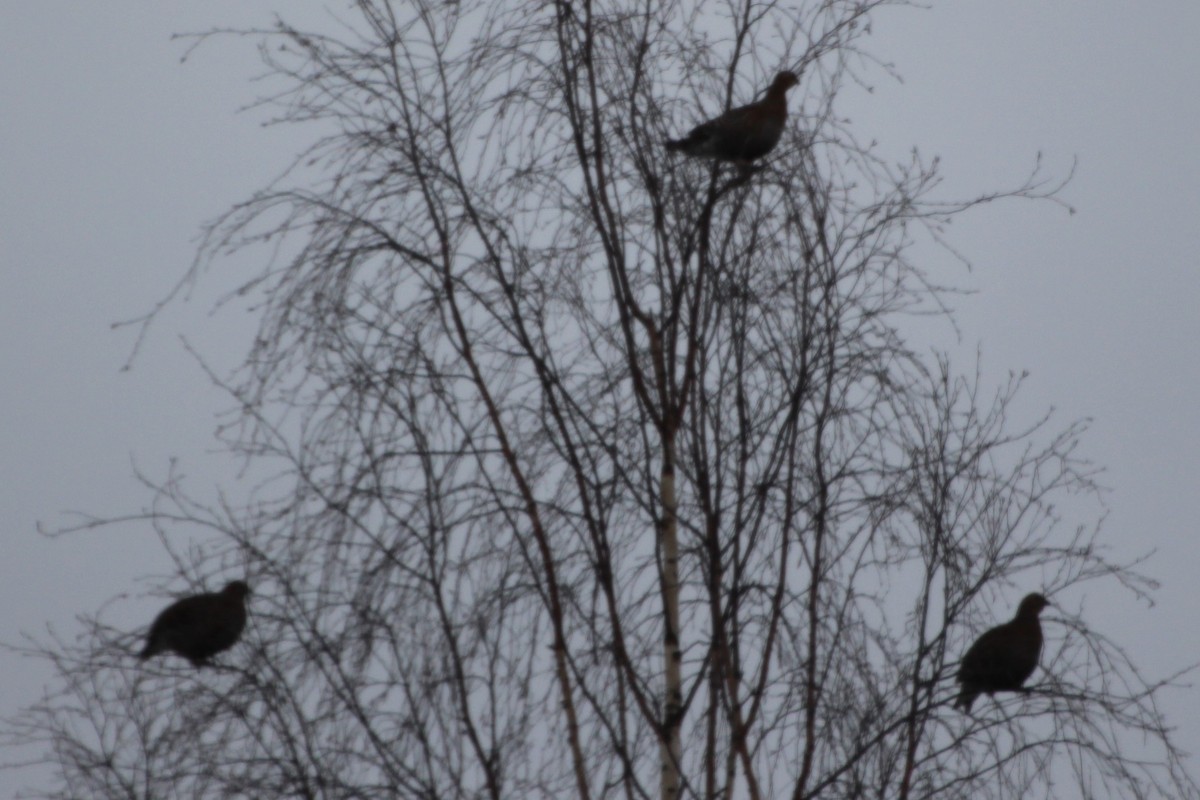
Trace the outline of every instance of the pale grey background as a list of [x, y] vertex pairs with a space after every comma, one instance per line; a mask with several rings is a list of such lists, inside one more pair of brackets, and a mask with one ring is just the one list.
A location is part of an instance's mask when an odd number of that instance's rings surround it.
[[[159, 602], [145, 596], [148, 578], [171, 567], [146, 527], [132, 524], [57, 540], [38, 537], [35, 524], [62, 525], [70, 508], [111, 515], [142, 507], [150, 498], [132, 477], [132, 462], [160, 477], [175, 456], [198, 490], [238, 489], [232, 464], [213, 451], [214, 415], [228, 404], [180, 346], [184, 334], [219, 368], [237, 364], [254, 322], [234, 314], [208, 315], [213, 301], [239, 271], [234, 261], [155, 326], [131, 372], [120, 372], [133, 344], [132, 330], [110, 332], [109, 323], [142, 313], [167, 292], [190, 262], [199, 225], [270, 180], [309, 139], [303, 131], [261, 128], [261, 115], [233, 113], [255, 96], [256, 57], [249, 39], [205, 46], [180, 66], [185, 46], [170, 35], [206, 27], [270, 22], [264, 6], [229, 0], [199, 4], [19, 2], [0, 5], [0, 358], [0, 508], [4, 546], [0, 569], [0, 642], [52, 626], [67, 636], [76, 631], [73, 615], [127, 592], [111, 609], [134, 630], [148, 622]], [[975, 262], [971, 273], [942, 255], [929, 261], [933, 275], [978, 292], [958, 302], [963, 340], [941, 342], [968, 358], [981, 344], [987, 376], [998, 381], [1011, 369], [1032, 372], [1020, 409], [1031, 416], [1053, 404], [1060, 422], [1092, 416], [1085, 454], [1108, 468], [1106, 538], [1118, 558], [1157, 549], [1146, 570], [1163, 582], [1154, 609], [1103, 583], [1085, 590], [1095, 625], [1135, 652], [1151, 677], [1200, 659], [1196, 608], [1200, 590], [1198, 407], [1200, 318], [1200, 156], [1197, 151], [1200, 5], [1193, 0], [1060, 2], [955, 0], [926, 11], [892, 10], [877, 15], [869, 47], [900, 70], [904, 84], [877, 77], [874, 94], [846, 106], [863, 138], [877, 138], [898, 158], [913, 145], [943, 160], [948, 197], [1019, 183], [1040, 150], [1051, 173], [1063, 174], [1078, 155], [1078, 175], [1062, 196], [1079, 211], [1073, 216], [1052, 205], [1005, 202], [973, 213], [951, 228], [952, 242]], [[0, 714], [33, 700], [47, 676], [44, 665], [0, 653]], [[1164, 695], [1181, 743], [1200, 749], [1200, 699], [1190, 688]], [[0, 796], [12, 796], [16, 776], [0, 774]], [[1056, 598], [1073, 607], [1085, 597]]]

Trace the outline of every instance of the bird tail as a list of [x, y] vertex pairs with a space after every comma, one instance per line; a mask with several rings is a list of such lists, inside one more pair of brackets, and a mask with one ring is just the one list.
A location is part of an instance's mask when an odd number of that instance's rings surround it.
[[664, 142], [665, 149], [673, 152], [683, 150], [688, 143], [687, 139], [670, 140], [669, 139]]
[[144, 661], [157, 654], [161, 651], [161, 648], [157, 646], [155, 642], [147, 642], [144, 647], [138, 655], [139, 660]]
[[972, 706], [979, 693], [970, 690], [964, 687], [960, 692], [954, 704], [954, 707], [960, 709], [965, 713], [969, 714]]

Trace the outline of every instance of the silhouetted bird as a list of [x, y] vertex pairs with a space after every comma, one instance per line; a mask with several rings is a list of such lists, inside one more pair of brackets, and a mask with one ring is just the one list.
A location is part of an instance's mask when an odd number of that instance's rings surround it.
[[144, 648], [140, 654], [142, 660], [166, 651], [172, 651], [186, 658], [195, 666], [201, 666], [212, 656], [232, 647], [240, 637], [246, 622], [245, 598], [250, 592], [248, 585], [241, 581], [232, 581], [220, 593], [207, 593], [182, 598], [159, 613], [152, 624]]
[[978, 694], [1020, 690], [1037, 666], [1042, 646], [1043, 638], [1038, 616], [1049, 603], [1042, 594], [1032, 593], [1024, 597], [1014, 618], [1008, 622], [990, 629], [980, 636], [968, 650], [960, 665], [957, 678], [962, 688], [954, 706], [968, 713]]
[[746, 164], [767, 154], [776, 146], [782, 135], [787, 116], [786, 91], [799, 83], [798, 75], [787, 70], [776, 76], [762, 100], [730, 110], [693, 128], [684, 139], [668, 140], [665, 144], [667, 151], [678, 151], [690, 156]]

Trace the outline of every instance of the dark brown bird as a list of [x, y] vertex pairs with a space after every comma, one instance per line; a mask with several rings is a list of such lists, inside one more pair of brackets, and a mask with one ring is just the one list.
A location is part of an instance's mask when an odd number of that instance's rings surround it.
[[962, 659], [956, 679], [962, 688], [954, 706], [967, 713], [980, 693], [992, 694], [997, 691], [1018, 691], [1037, 667], [1043, 642], [1039, 613], [1050, 604], [1042, 594], [1032, 593], [1024, 597], [1015, 616], [1011, 621], [989, 629], [974, 642]]
[[151, 626], [144, 649], [140, 652], [140, 658], [144, 660], [165, 651], [172, 651], [186, 658], [195, 666], [202, 666], [214, 655], [230, 648], [237, 642], [245, 626], [246, 620], [245, 598], [250, 592], [248, 585], [241, 581], [232, 581], [220, 593], [207, 593], [185, 597], [172, 604], [158, 614]]
[[680, 152], [690, 156], [746, 164], [769, 153], [780, 140], [787, 117], [786, 91], [799, 83], [798, 76], [789, 70], [777, 74], [762, 100], [730, 110], [692, 129], [685, 138], [666, 141], [666, 150]]

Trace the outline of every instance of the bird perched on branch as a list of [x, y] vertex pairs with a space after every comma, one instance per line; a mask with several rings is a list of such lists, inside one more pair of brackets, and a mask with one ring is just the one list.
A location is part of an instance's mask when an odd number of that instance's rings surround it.
[[207, 593], [185, 597], [172, 604], [158, 614], [151, 626], [144, 649], [139, 653], [142, 661], [165, 651], [172, 651], [186, 658], [195, 666], [202, 666], [212, 656], [230, 648], [237, 642], [245, 626], [246, 620], [245, 598], [250, 592], [248, 585], [241, 581], [232, 581], [220, 593]]
[[798, 76], [789, 70], [777, 74], [761, 100], [728, 111], [695, 127], [683, 139], [665, 141], [666, 150], [680, 152], [689, 156], [746, 164], [769, 153], [780, 140], [787, 117], [786, 91], [799, 83]]
[[1043, 642], [1039, 613], [1050, 604], [1042, 594], [1032, 593], [1023, 598], [1013, 620], [987, 630], [975, 641], [962, 659], [956, 679], [962, 688], [954, 706], [967, 713], [980, 693], [992, 694], [997, 691], [1018, 691], [1037, 667]]

